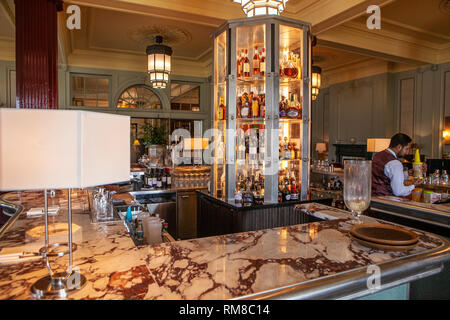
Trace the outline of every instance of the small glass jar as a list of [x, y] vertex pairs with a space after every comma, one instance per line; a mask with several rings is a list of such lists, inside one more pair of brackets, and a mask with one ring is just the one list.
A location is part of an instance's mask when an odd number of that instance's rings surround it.
[[426, 203], [431, 203], [431, 196], [433, 193], [433, 191], [428, 190], [424, 190], [426, 191], [423, 191], [423, 202]]
[[412, 192], [412, 201], [419, 202], [421, 202], [422, 198], [422, 192], [423, 192], [422, 188], [415, 188]]

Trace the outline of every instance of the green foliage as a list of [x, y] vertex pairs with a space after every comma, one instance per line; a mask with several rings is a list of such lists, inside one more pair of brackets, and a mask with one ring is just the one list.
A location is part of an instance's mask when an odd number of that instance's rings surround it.
[[143, 138], [144, 142], [144, 144], [147, 148], [150, 145], [165, 145], [167, 144], [167, 140], [168, 134], [167, 134], [165, 126], [157, 127], [153, 127], [146, 124], [142, 127], [144, 134]]

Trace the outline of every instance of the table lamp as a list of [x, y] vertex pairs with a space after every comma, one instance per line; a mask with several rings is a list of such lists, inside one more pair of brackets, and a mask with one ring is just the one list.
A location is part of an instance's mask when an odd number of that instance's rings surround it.
[[390, 144], [390, 139], [382, 138], [373, 138], [371, 139], [367, 139], [367, 152], [379, 152], [384, 150], [388, 148]]
[[319, 158], [321, 158], [321, 156], [320, 155], [324, 153], [325, 151], [326, 153], [327, 148], [326, 143], [316, 143], [316, 147], [315, 151], [316, 150], [318, 154], [318, 160], [324, 160]]
[[[130, 180], [130, 117], [102, 113], [67, 110], [22, 109], [0, 109], [0, 191], [44, 190], [44, 198], [45, 246], [40, 249], [40, 254], [45, 257], [49, 276], [40, 279], [31, 286], [32, 296], [38, 299], [49, 296], [66, 297], [69, 293], [82, 287], [86, 282], [86, 278], [73, 270], [73, 259], [72, 254], [76, 246], [72, 241], [71, 188], [84, 188]], [[68, 189], [68, 242], [49, 245], [48, 234], [48, 218], [47, 193], [48, 189]], [[66, 272], [53, 273], [49, 263], [49, 257], [59, 257], [69, 254], [69, 265]], [[55, 249], [61, 246], [67, 246], [68, 250], [64, 252]], [[73, 279], [78, 279], [74, 286]]]

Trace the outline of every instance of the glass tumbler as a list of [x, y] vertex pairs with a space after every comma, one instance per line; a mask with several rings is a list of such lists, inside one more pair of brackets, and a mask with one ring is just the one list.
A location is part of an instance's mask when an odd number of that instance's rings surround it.
[[343, 195], [345, 204], [351, 211], [355, 219], [349, 223], [357, 224], [361, 223], [360, 217], [361, 213], [369, 207], [371, 199], [371, 191], [372, 161], [368, 160], [344, 160], [344, 191]]

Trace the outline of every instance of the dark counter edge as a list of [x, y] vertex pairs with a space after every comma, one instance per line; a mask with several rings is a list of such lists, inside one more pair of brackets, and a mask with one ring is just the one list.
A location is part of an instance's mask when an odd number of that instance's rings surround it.
[[197, 195], [204, 196], [210, 200], [218, 204], [226, 207], [233, 210], [238, 211], [242, 211], [262, 209], [275, 208], [307, 203], [320, 203], [326, 205], [331, 206], [333, 198], [318, 199], [316, 200], [309, 200], [287, 201], [279, 203], [261, 204], [263, 205], [257, 204], [249, 206], [238, 206], [229, 202], [215, 197], [211, 195], [205, 190], [196, 190]]

